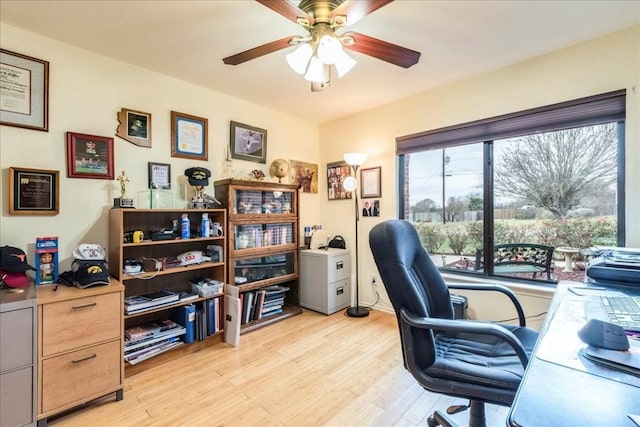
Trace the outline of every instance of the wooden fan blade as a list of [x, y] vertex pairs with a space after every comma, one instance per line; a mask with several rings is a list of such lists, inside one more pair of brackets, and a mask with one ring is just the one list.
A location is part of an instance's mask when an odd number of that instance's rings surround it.
[[419, 52], [365, 35], [355, 32], [347, 32], [341, 36], [349, 36], [353, 38], [355, 42], [350, 44], [345, 44], [343, 48], [362, 53], [402, 67], [408, 68], [417, 63], [421, 54]]
[[289, 36], [284, 38], [256, 47], [234, 55], [224, 58], [223, 63], [230, 65], [237, 65], [245, 62], [274, 52], [291, 46], [289, 42], [295, 37]]
[[347, 20], [345, 26], [349, 26], [354, 24], [369, 14], [395, 0], [348, 0], [341, 4], [330, 14], [330, 18], [340, 15], [347, 15]]
[[309, 26], [313, 24], [314, 20], [312, 17], [288, 1], [286, 0], [255, 0], [259, 3], [269, 8], [284, 17], [290, 20], [295, 23], [299, 23], [297, 18], [303, 18], [307, 20]]

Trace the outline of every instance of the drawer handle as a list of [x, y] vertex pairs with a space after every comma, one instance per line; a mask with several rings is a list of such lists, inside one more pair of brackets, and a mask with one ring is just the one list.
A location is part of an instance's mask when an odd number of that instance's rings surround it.
[[98, 356], [94, 353], [94, 354], [80, 359], [74, 360], [72, 360], [72, 363], [80, 363], [80, 362], [95, 358]]
[[93, 307], [91, 306], [96, 306], [97, 304], [96, 302], [88, 304], [79, 306], [73, 306], [72, 309], [75, 310], [86, 308]]

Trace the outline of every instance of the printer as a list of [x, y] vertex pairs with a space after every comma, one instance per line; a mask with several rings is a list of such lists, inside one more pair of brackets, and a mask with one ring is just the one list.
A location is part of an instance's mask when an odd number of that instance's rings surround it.
[[585, 282], [592, 283], [596, 282], [613, 286], [627, 286], [640, 288], [640, 249], [636, 248], [612, 247], [593, 247], [589, 252], [597, 256], [587, 263], [585, 278]]

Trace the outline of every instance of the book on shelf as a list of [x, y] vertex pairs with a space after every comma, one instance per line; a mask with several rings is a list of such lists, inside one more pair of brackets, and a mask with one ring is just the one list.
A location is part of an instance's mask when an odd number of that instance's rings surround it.
[[275, 310], [270, 311], [266, 312], [263, 312], [261, 318], [263, 318], [278, 314], [281, 314], [283, 311], [281, 307], [279, 307]]
[[182, 340], [173, 342], [166, 343], [161, 346], [159, 346], [148, 352], [133, 358], [126, 360], [129, 364], [134, 365], [140, 362], [175, 348], [183, 344]]
[[169, 338], [178, 337], [186, 334], [186, 328], [181, 326], [178, 328], [172, 329], [153, 336], [147, 337], [141, 339], [125, 341], [124, 350], [125, 354], [132, 351], [160, 342]]
[[172, 301], [155, 304], [156, 305], [147, 306], [140, 308], [132, 308], [128, 306], [125, 306], [125, 313], [126, 315], [130, 315], [144, 312], [168, 306], [174, 305], [180, 301], [178, 300], [172, 300]]
[[199, 296], [198, 294], [190, 291], [183, 291], [179, 293], [179, 299], [182, 303], [183, 302], [194, 300], [198, 298]]
[[124, 356], [125, 360], [139, 355], [145, 353], [151, 349], [158, 347], [165, 343], [170, 342], [181, 340], [181, 335], [184, 335], [185, 331], [183, 327], [180, 331], [175, 331], [170, 334], [158, 337], [153, 337], [148, 340], [141, 341], [129, 346], [125, 346], [124, 351]]
[[142, 324], [126, 328], [125, 333], [125, 337], [129, 340], [135, 340], [155, 336], [167, 331], [180, 328], [180, 325], [172, 320], [166, 319]]
[[180, 297], [178, 293], [167, 291], [158, 291], [153, 293], [138, 295], [127, 296], [124, 301], [125, 305], [125, 311], [127, 314], [144, 309], [156, 308], [156, 307], [173, 303], [179, 301]]

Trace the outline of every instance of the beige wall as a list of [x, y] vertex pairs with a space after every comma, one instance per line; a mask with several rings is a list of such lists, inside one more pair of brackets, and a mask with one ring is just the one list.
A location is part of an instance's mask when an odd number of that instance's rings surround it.
[[[367, 236], [373, 225], [382, 220], [397, 217], [397, 169], [395, 151], [395, 137], [400, 136], [592, 95], [620, 89], [627, 89], [626, 154], [626, 234], [627, 246], [640, 247], [640, 174], [640, 27], [636, 27], [488, 73], [359, 114], [322, 125], [320, 129], [320, 141], [323, 148], [319, 162], [323, 167], [328, 162], [339, 160], [348, 143], [348, 150], [369, 152], [369, 159], [362, 167], [382, 166], [382, 178], [381, 216], [377, 218], [362, 218], [360, 222], [360, 296], [365, 304], [371, 304], [377, 299], [370, 279], [377, 271], [369, 250]], [[354, 240], [353, 205], [352, 201], [334, 201], [320, 204], [322, 220], [327, 230], [343, 235], [352, 249]], [[378, 288], [382, 298], [378, 305], [383, 308], [390, 308], [383, 286]], [[538, 314], [539, 305], [535, 304], [526, 311], [529, 315]], [[528, 290], [523, 292], [537, 299], [540, 292]], [[486, 309], [493, 310], [490, 304], [485, 304]], [[326, 199], [326, 194], [320, 194], [321, 199]], [[500, 313], [494, 318], [503, 318]]]
[[[135, 198], [139, 192], [145, 190], [148, 181], [147, 162], [151, 161], [171, 164], [172, 184], [183, 208], [185, 203], [184, 185], [184, 170], [193, 166], [207, 167], [213, 174], [207, 193], [213, 195], [213, 180], [229, 176], [225, 159], [229, 138], [229, 122], [233, 120], [266, 129], [268, 133], [267, 144], [267, 165], [234, 160], [231, 176], [245, 177], [251, 169], [260, 168], [268, 175], [268, 167], [273, 158], [283, 158], [316, 163], [318, 156], [318, 125], [194, 85], [45, 38], [2, 24], [0, 31], [1, 48], [50, 61], [49, 133], [4, 126], [0, 126], [0, 184], [2, 189], [0, 225], [0, 244], [24, 248], [32, 261], [35, 236], [60, 236], [61, 271], [69, 268], [71, 252], [80, 243], [98, 243], [106, 247], [108, 240], [108, 212], [113, 198], [120, 195], [118, 181], [91, 179], [66, 178], [66, 131], [113, 137], [118, 126], [117, 113], [123, 107], [152, 114], [152, 148], [138, 147], [118, 137], [114, 137], [116, 177], [124, 169], [131, 180], [126, 194]], [[8, 214], [8, 167], [40, 168], [60, 171], [60, 214], [55, 216], [13, 216]], [[207, 118], [209, 122], [209, 161], [195, 161], [170, 157], [170, 110]], [[301, 225], [319, 223], [319, 198], [315, 195], [301, 194]]]

